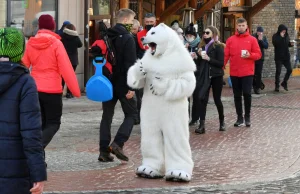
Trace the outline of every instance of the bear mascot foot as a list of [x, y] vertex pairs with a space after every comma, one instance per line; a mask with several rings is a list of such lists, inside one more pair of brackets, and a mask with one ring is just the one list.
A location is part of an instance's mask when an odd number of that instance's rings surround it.
[[166, 174], [166, 181], [183, 182], [189, 182], [191, 179], [191, 175], [182, 170], [169, 170]]
[[136, 170], [136, 175], [140, 176], [139, 177], [152, 179], [156, 179], [163, 178], [163, 175], [156, 170], [148, 166], [145, 166], [143, 165], [139, 167]]

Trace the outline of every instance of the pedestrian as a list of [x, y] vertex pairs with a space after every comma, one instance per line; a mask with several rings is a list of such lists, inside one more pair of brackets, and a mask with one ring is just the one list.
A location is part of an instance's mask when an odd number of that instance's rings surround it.
[[[254, 69], [255, 61], [261, 58], [262, 55], [257, 41], [254, 37], [249, 34], [247, 22], [244, 18], [238, 18], [236, 22], [237, 24], [237, 30], [234, 35], [227, 39], [226, 44], [225, 50], [224, 67], [230, 59], [230, 76], [234, 95], [234, 99], [237, 117], [237, 120], [234, 124], [235, 127], [244, 126], [244, 118], [246, 127], [250, 127], [251, 125], [250, 117], [251, 107], [251, 102], [252, 98], [251, 93], [252, 86], [254, 73]], [[243, 118], [242, 96], [243, 94], [244, 101], [245, 113]]]
[[139, 31], [140, 27], [140, 22], [136, 19], [134, 19], [132, 29], [131, 28], [131, 32], [135, 37]]
[[42, 135], [41, 116], [36, 85], [33, 78], [30, 76], [29, 71], [26, 67], [22, 65], [21, 60], [25, 46], [25, 39], [22, 33], [15, 28], [1, 28], [0, 31], [0, 111], [1, 118], [0, 125], [0, 181], [0, 194], [42, 194], [45, 182], [47, 178], [46, 168], [43, 154], [44, 154], [42, 143]]
[[278, 32], [273, 35], [272, 40], [273, 45], [275, 49], [274, 51], [275, 53], [276, 74], [275, 77], [275, 92], [279, 92], [280, 75], [281, 73], [282, 65], [284, 65], [286, 69], [286, 73], [283, 81], [280, 85], [287, 91], [288, 91], [288, 87], [287, 83], [292, 72], [291, 64], [290, 59], [290, 54], [289, 47], [293, 47], [293, 43], [290, 39], [288, 32], [288, 28], [285, 25], [281, 24], [278, 27]]
[[[137, 58], [140, 59], [144, 56], [145, 51], [149, 48], [148, 46], [143, 44], [141, 40], [141, 38], [145, 37], [147, 33], [150, 29], [156, 25], [156, 16], [152, 13], [147, 13], [146, 15], [145, 13], [144, 22], [145, 28], [139, 32], [137, 34], [137, 42], [138, 44], [136, 48], [137, 50]], [[137, 102], [138, 116], [136, 120], [135, 124], [140, 124], [140, 113], [142, 100], [143, 94], [143, 89], [139, 89], [135, 91], [136, 93]]]
[[66, 51], [61, 41], [61, 37], [54, 32], [55, 28], [55, 21], [51, 15], [46, 14], [39, 17], [39, 30], [36, 36], [29, 39], [22, 61], [24, 65], [31, 68], [31, 74], [36, 81], [42, 117], [43, 137], [43, 147], [45, 148], [49, 144], [53, 137], [60, 128], [63, 104], [62, 103], [62, 76], [73, 95], [77, 97], [81, 96], [77, 79]]
[[253, 83], [253, 89], [255, 94], [260, 94], [260, 90], [262, 82], [261, 76], [262, 78], [262, 72], [264, 60], [265, 53], [264, 50], [267, 49], [268, 49], [268, 43], [267, 39], [265, 35], [263, 35], [264, 30], [263, 27], [259, 26], [258, 26], [256, 31], [257, 32], [252, 35], [257, 39], [261, 52], [262, 56], [259, 60], [255, 61], [255, 73]]
[[[79, 61], [78, 58], [78, 48], [81, 48], [83, 45], [79, 37], [75, 27], [73, 24], [70, 24], [66, 25], [62, 35], [61, 38], [62, 38], [61, 40], [65, 48], [68, 55], [74, 71], [75, 72]], [[70, 91], [68, 87], [67, 89], [66, 98], [73, 98], [73, 96]], [[64, 87], [64, 79], [63, 82], [62, 87]]]
[[137, 54], [138, 52], [137, 58], [140, 59], [142, 58], [145, 52], [149, 47], [147, 45], [143, 45], [141, 38], [145, 37], [147, 33], [150, 29], [156, 25], [156, 16], [152, 13], [147, 13], [146, 15], [145, 13], [144, 22], [145, 28], [141, 31], [137, 33], [137, 39], [139, 47], [137, 48], [138, 50]]
[[67, 21], [64, 21], [60, 29], [55, 32], [60, 36], [63, 34], [63, 30], [64, 30], [66, 25], [71, 24], [71, 22], [66, 20]]
[[[189, 26], [186, 27], [184, 37], [184, 42], [183, 42], [185, 46], [189, 52], [195, 63], [196, 63], [197, 59], [197, 57], [198, 47], [201, 40], [195, 28], [193, 23], [190, 23]], [[191, 120], [189, 123], [189, 126], [192, 126], [197, 124], [199, 119], [199, 116], [196, 115], [199, 108], [198, 98], [193, 98], [193, 103], [192, 107]], [[196, 78], [196, 82], [197, 82], [197, 78], [199, 75], [198, 67], [197, 66], [197, 70], [195, 73]], [[189, 104], [189, 116], [190, 114], [190, 98], [188, 98]]]
[[[100, 127], [100, 141], [99, 146], [100, 154], [98, 160], [102, 162], [109, 162], [115, 160], [111, 153], [121, 160], [128, 161], [128, 157], [124, 154], [123, 147], [125, 143], [129, 138], [134, 124], [137, 117], [137, 112], [136, 101], [134, 97], [134, 91], [131, 90], [127, 84], [127, 70], [136, 62], [136, 51], [134, 38], [131, 34], [131, 30], [135, 14], [131, 9], [121, 9], [116, 13], [117, 24], [108, 30], [108, 36], [112, 41], [113, 47], [115, 48], [116, 64], [113, 68], [113, 76], [111, 80], [113, 87], [113, 99], [102, 103], [103, 112]], [[115, 106], [118, 101], [120, 101], [123, 112], [125, 116], [123, 122], [119, 128], [113, 141], [110, 145], [111, 139], [111, 127]]]
[[224, 62], [224, 49], [225, 45], [218, 40], [219, 34], [218, 29], [213, 26], [208, 26], [205, 30], [203, 34], [201, 43], [199, 45], [198, 54], [197, 52], [198, 57], [196, 63], [198, 70], [198, 74], [196, 83], [197, 85], [193, 95], [194, 102], [193, 103], [193, 115], [195, 120], [200, 120], [200, 125], [195, 131], [195, 133], [201, 134], [205, 133], [205, 128], [206, 110], [209, 98], [210, 88], [212, 88], [214, 101], [218, 111], [220, 124], [219, 131], [225, 131], [224, 113], [223, 106], [221, 99], [222, 90], [223, 86], [223, 80], [224, 72], [223, 68]]
[[181, 41], [182, 40], [184, 43], [183, 31], [181, 27], [180, 29], [179, 22], [178, 20], [173, 20], [175, 21], [172, 21], [170, 25], [171, 25], [171, 27], [178, 35]]

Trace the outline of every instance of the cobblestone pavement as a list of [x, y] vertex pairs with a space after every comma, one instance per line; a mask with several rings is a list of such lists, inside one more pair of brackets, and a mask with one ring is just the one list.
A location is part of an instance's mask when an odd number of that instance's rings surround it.
[[[177, 183], [167, 182], [163, 179], [157, 180], [149, 180], [137, 178], [133, 170], [141, 164], [140, 143], [140, 126], [135, 126], [130, 139], [125, 146], [125, 151], [131, 159], [127, 164], [118, 160], [111, 163], [101, 163], [97, 162], [98, 152], [99, 124], [101, 117], [101, 104], [89, 101], [85, 98], [78, 99], [64, 100], [64, 112], [60, 130], [46, 150], [46, 158], [48, 165], [48, 180], [45, 193], [68, 193], [72, 194], [87, 193], [198, 193], [233, 193], [237, 194], [256, 193], [300, 193], [300, 179], [298, 175], [300, 168], [300, 89], [300, 78], [292, 78], [289, 85], [290, 92], [273, 93], [273, 80], [265, 80], [266, 89], [262, 95], [253, 95], [252, 128], [234, 128], [233, 124], [236, 120], [231, 88], [224, 87], [223, 98], [226, 116], [227, 132], [218, 132], [218, 117], [216, 109], [211, 100], [208, 109], [208, 116], [206, 124], [207, 133], [203, 135], [194, 135], [194, 128], [190, 128], [191, 134], [190, 141], [195, 165], [193, 179], [190, 183]], [[120, 107], [118, 106], [112, 127], [112, 133], [115, 133], [123, 118]]]

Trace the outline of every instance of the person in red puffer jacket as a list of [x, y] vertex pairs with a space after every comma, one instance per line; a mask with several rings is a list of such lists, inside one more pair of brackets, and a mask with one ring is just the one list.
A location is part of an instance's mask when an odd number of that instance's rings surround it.
[[238, 18], [236, 24], [237, 22], [237, 30], [235, 34], [229, 38], [226, 42], [224, 61], [224, 65], [225, 67], [229, 59], [230, 63], [230, 77], [232, 82], [232, 86], [234, 95], [234, 99], [237, 116], [237, 120], [234, 126], [237, 127], [244, 125], [244, 121], [242, 103], [242, 94], [244, 98], [245, 114], [245, 123], [247, 127], [251, 126], [250, 118], [251, 102], [251, 92], [253, 80], [254, 73], [255, 61], [261, 58], [262, 54], [258, 43], [255, 37], [251, 36], [248, 30], [247, 21], [243, 18]]
[[53, 137], [60, 128], [62, 112], [62, 95], [63, 91], [62, 86], [62, 76], [70, 90], [75, 97], [80, 97], [81, 95], [80, 90], [76, 76], [69, 58], [62, 42], [60, 41], [61, 37], [54, 32], [56, 24], [52, 16], [48, 15], [42, 15], [39, 19], [39, 30], [36, 36], [29, 39], [22, 61], [24, 65], [31, 68], [31, 74], [36, 83], [39, 96], [39, 101], [41, 109], [43, 132], [43, 146], [44, 148], [49, 144]]

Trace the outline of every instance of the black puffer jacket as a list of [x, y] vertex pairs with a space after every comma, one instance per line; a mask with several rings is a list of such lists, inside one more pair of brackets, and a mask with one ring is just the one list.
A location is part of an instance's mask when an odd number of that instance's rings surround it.
[[[290, 42], [290, 38], [288, 34], [288, 30], [286, 26], [282, 24], [280, 25], [279, 25], [277, 33], [274, 34], [272, 38], [272, 42], [275, 49], [275, 60], [290, 60], [290, 56], [289, 47], [293, 47], [292, 46]], [[280, 32], [284, 30], [286, 30], [285, 36], [283, 37], [281, 37]]]
[[83, 45], [79, 37], [77, 32], [72, 30], [68, 29], [65, 28], [61, 37], [63, 38], [61, 40], [66, 50], [69, 57], [70, 61], [73, 67], [78, 65], [78, 48], [82, 47]]
[[39, 103], [37, 89], [34, 80], [29, 74], [28, 69], [18, 64], [7, 62], [0, 62], [0, 145], [0, 194], [28, 194], [34, 182], [46, 181], [46, 169], [43, 154], [43, 149], [41, 141], [42, 136], [40, 108]]
[[121, 96], [125, 96], [130, 89], [128, 85], [127, 84], [127, 73], [129, 69], [136, 61], [136, 44], [134, 39], [132, 35], [128, 32], [124, 26], [124, 25], [118, 23], [113, 27], [109, 29], [108, 30], [108, 36], [112, 41], [113, 46], [115, 50], [116, 59], [116, 64], [113, 68], [113, 73], [112, 82], [114, 90], [117, 94]]

